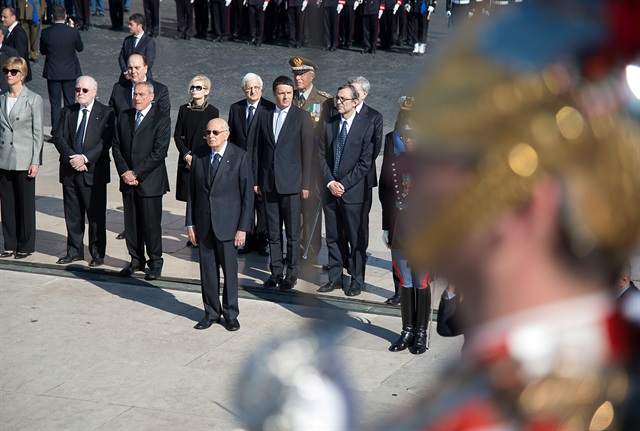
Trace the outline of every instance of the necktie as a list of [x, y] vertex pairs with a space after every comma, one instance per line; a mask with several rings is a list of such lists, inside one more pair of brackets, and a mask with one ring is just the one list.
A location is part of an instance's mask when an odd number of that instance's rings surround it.
[[246, 130], [248, 131], [253, 119], [254, 115], [254, 110], [255, 110], [254, 106], [249, 106], [248, 111], [249, 109], [248, 115], [246, 121]]
[[84, 135], [86, 127], [88, 110], [85, 107], [82, 111], [82, 119], [79, 127], [75, 135], [74, 150], [77, 154], [83, 154], [83, 147]]
[[220, 154], [216, 153], [213, 158], [212, 162], [210, 164], [210, 182], [212, 182], [220, 165], [221, 158]]
[[135, 123], [134, 128], [134, 132], [138, 128], [143, 118], [142, 112], [137, 110], [136, 115]]
[[300, 93], [299, 96], [299, 100], [301, 105], [303, 105], [304, 104], [306, 99], [305, 98], [304, 94], [302, 93]]
[[333, 171], [333, 175], [337, 178], [338, 174], [339, 165], [344, 148], [347, 136], [347, 121], [343, 121], [340, 133], [338, 139], [338, 144], [336, 152], [334, 167]]
[[284, 111], [281, 110], [278, 114], [278, 116], [276, 122], [275, 138], [276, 142], [277, 142], [282, 126], [284, 121], [285, 115]]
[[137, 47], [138, 41], [139, 41], [139, 37], [138, 36], [134, 36], [134, 48]]

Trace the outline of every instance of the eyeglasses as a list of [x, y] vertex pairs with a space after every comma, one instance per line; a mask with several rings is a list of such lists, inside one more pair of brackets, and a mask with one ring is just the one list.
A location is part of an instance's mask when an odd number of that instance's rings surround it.
[[205, 135], [212, 135], [216, 136], [221, 135], [219, 134], [229, 131], [227, 130], [206, 130], [204, 131]]
[[256, 92], [262, 89], [261, 88], [260, 86], [254, 86], [252, 87], [244, 88], [244, 91], [247, 92]]
[[337, 97], [336, 95], [336, 102], [344, 103], [346, 101], [350, 101], [357, 100], [354, 98], [347, 98]]
[[204, 87], [200, 86], [191, 86], [190, 89], [190, 91], [202, 91]]
[[75, 90], [76, 93], [80, 93], [81, 92], [85, 94], [92, 90], [85, 88], [76, 87]]
[[7, 75], [12, 74], [10, 75], [15, 76], [22, 71], [19, 70], [17, 69], [12, 69], [2, 68], [2, 71], [4, 75]]

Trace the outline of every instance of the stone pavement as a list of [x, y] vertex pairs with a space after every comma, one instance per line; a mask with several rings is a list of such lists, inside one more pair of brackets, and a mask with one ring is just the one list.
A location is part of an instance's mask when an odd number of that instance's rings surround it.
[[[0, 430], [232, 430], [241, 426], [234, 401], [235, 389], [246, 361], [260, 353], [259, 347], [275, 336], [289, 336], [308, 325], [318, 308], [241, 299], [240, 331], [231, 334], [218, 324], [204, 332], [191, 329], [202, 313], [200, 295], [192, 292], [169, 291], [148, 286], [133, 286], [93, 280], [0, 270]], [[434, 333], [430, 350], [417, 357], [407, 352], [389, 353], [386, 348], [397, 335], [399, 320], [395, 317], [343, 311], [324, 306], [324, 318], [331, 320], [343, 319], [345, 323], [335, 343], [338, 358], [356, 398], [356, 411], [363, 429], [370, 429], [382, 419], [434, 388], [435, 379], [459, 353], [462, 339], [442, 339]]]

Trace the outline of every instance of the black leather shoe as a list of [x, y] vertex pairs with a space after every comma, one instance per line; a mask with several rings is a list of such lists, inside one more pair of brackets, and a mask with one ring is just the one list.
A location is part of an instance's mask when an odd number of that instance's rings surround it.
[[229, 320], [225, 319], [224, 322], [224, 326], [227, 331], [237, 331], [240, 329], [240, 325], [238, 320], [236, 319], [231, 319]]
[[330, 269], [328, 264], [323, 264], [321, 268], [323, 272], [328, 272], [329, 270]]
[[90, 261], [89, 266], [91, 267], [95, 267], [102, 266], [104, 263], [104, 259], [102, 258], [94, 258]]
[[265, 257], [271, 256], [270, 255], [270, 248], [268, 244], [265, 245], [260, 247], [259, 250], [259, 255]]
[[251, 252], [252, 251], [250, 247], [249, 248], [246, 244], [243, 247], [238, 249], [238, 253], [239, 255], [243, 255]]
[[119, 233], [116, 237], [117, 240], [124, 240], [125, 238], [125, 234], [126, 233], [123, 232]]
[[329, 281], [321, 286], [321, 287], [317, 289], [317, 292], [324, 293], [332, 292], [333, 290], [338, 289], [342, 289], [342, 284], [340, 283], [333, 283]]
[[59, 264], [68, 264], [77, 261], [83, 260], [85, 258], [84, 257], [76, 255], [76, 256], [65, 255], [65, 256], [58, 259], [56, 263]]
[[157, 267], [155, 268], [151, 268], [145, 277], [145, 280], [157, 280], [161, 275], [162, 269], [161, 267]]
[[283, 281], [283, 276], [281, 275], [271, 275], [264, 283], [264, 287], [269, 288], [274, 288]]
[[297, 277], [289, 276], [287, 276], [280, 284], [280, 289], [284, 290], [288, 290], [293, 288], [297, 283]]
[[31, 255], [31, 253], [17, 252], [16, 251], [14, 258], [15, 259], [23, 259]]
[[12, 251], [4, 251], [1, 255], [0, 253], [0, 258], [6, 258], [14, 256], [14, 252]]
[[401, 301], [400, 296], [400, 294], [398, 293], [389, 298], [385, 301], [385, 304], [392, 305], [399, 305]]
[[346, 296], [353, 297], [360, 295], [361, 293], [362, 288], [361, 287], [356, 281], [352, 280], [345, 294]]
[[131, 276], [134, 272], [138, 271], [142, 271], [144, 270], [144, 266], [142, 266], [137, 263], [131, 262], [124, 268], [120, 271], [120, 275], [125, 276]]
[[207, 329], [216, 323], [219, 323], [220, 319], [218, 318], [214, 319], [207, 317], [205, 317], [205, 318], [197, 323], [194, 327], [194, 329], [203, 330], [203, 329]]

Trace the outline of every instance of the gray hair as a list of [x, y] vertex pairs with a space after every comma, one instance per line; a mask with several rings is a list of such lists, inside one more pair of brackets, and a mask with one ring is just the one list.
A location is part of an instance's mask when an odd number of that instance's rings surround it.
[[356, 76], [358, 77], [351, 77], [347, 80], [348, 84], [352, 84], [357, 83], [361, 85], [363, 92], [368, 94], [370, 90], [370, 83], [365, 77], [361, 76]]
[[263, 81], [260, 76], [254, 73], [247, 73], [243, 78], [242, 83], [242, 87], [243, 89], [247, 81], [256, 80], [260, 83], [260, 87], [263, 88], [264, 86]]
[[79, 76], [76, 80], [76, 86], [78, 86], [80, 82], [80, 81], [84, 79], [89, 81], [90, 83], [91, 89], [95, 90], [97, 93], [98, 89], [98, 84], [96, 80], [92, 77], [87, 75]]
[[144, 82], [139, 82], [134, 85], [134, 89], [142, 85], [146, 86], [150, 94], [154, 94], [154, 87], [152, 83], [148, 81], [142, 81]]

